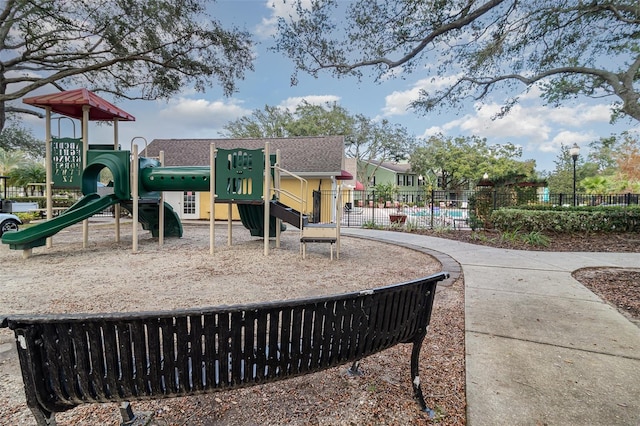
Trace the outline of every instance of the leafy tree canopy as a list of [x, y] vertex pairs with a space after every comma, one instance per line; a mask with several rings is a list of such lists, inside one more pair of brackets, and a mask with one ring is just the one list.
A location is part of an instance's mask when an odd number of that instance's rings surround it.
[[7, 151], [21, 151], [34, 158], [41, 158], [45, 156], [45, 147], [44, 142], [35, 138], [29, 130], [16, 125], [12, 125], [9, 127], [5, 127], [0, 133], [0, 149]]
[[[8, 175], [9, 179], [8, 183], [12, 186], [20, 187], [24, 190], [25, 194], [36, 195], [36, 187], [30, 184], [37, 183], [46, 183], [46, 172], [45, 167], [42, 163], [34, 161], [28, 161], [27, 163], [20, 167], [11, 170]], [[41, 192], [44, 187], [38, 187]]]
[[0, 148], [0, 176], [7, 176], [12, 170], [26, 166], [29, 162], [29, 158], [24, 152], [20, 151], [8, 151], [4, 149]]
[[[555, 161], [555, 169], [550, 174], [547, 179], [549, 190], [550, 193], [559, 194], [572, 194], [573, 190], [573, 159], [570, 153], [570, 147], [562, 143], [560, 151]], [[575, 164], [576, 170], [576, 191], [581, 193], [584, 189], [581, 184], [581, 180], [598, 175], [598, 164], [591, 161], [587, 161], [589, 158], [581, 153], [578, 157]], [[591, 185], [594, 183], [588, 182], [587, 185]]]
[[7, 113], [36, 113], [13, 102], [36, 90], [50, 85], [60, 90], [75, 86], [86, 87], [97, 92], [107, 92], [123, 98], [150, 100], [169, 97], [178, 93], [187, 85], [201, 91], [217, 82], [228, 95], [235, 89], [235, 81], [243, 77], [245, 71], [253, 68], [250, 35], [236, 29], [226, 30], [219, 22], [208, 17], [205, 8], [208, 2], [204, 0], [156, 0], [152, 1], [120, 0], [85, 1], [39, 0], [6, 0], [0, 9], [0, 131], [4, 128]]
[[231, 122], [224, 126], [224, 136], [235, 138], [257, 137], [255, 138], [341, 135], [345, 137], [345, 151], [347, 156], [360, 160], [356, 178], [362, 182], [368, 182], [370, 176], [366, 176], [367, 167], [362, 167], [362, 161], [369, 162], [399, 161], [406, 158], [415, 144], [415, 138], [402, 126], [391, 123], [387, 120], [375, 121], [360, 114], [353, 115], [336, 103], [329, 103], [318, 105], [302, 102], [294, 111], [270, 106], [252, 112], [251, 116], [246, 116]]
[[619, 148], [614, 155], [614, 157], [618, 167], [616, 176], [622, 181], [627, 183], [623, 189], [624, 192], [637, 192], [640, 187], [640, 141], [636, 138], [631, 137], [628, 133], [623, 135]]
[[614, 104], [612, 119], [624, 115], [640, 121], [640, 11], [637, 0], [584, 1], [580, 0], [355, 0], [346, 4], [337, 0], [313, 0], [310, 7], [304, 7], [307, 1], [297, 0], [297, 15], [280, 19], [276, 50], [284, 53], [294, 60], [297, 69], [316, 75], [322, 70], [328, 70], [337, 76], [351, 75], [361, 77], [367, 68], [378, 78], [387, 77], [391, 69], [399, 69], [405, 73], [418, 72], [426, 76], [442, 78], [433, 84], [434, 89], [424, 90], [412, 106], [419, 112], [426, 113], [436, 108], [455, 106], [470, 100], [479, 101], [493, 95], [503, 97], [503, 115], [519, 100], [513, 94], [536, 85], [542, 90], [542, 98], [554, 105], [578, 96], [612, 99]]
[[588, 160], [598, 166], [594, 175], [585, 177], [579, 183], [588, 193], [599, 194], [630, 192], [636, 192], [640, 186], [640, 143], [637, 138], [624, 131], [621, 135], [613, 135], [601, 138], [589, 144]]
[[486, 173], [493, 182], [502, 182], [515, 181], [534, 176], [535, 162], [531, 160], [525, 161], [518, 160], [522, 154], [522, 149], [512, 144], [498, 145], [489, 145], [486, 140], [475, 136], [454, 138], [437, 135], [431, 137], [415, 150], [409, 161], [413, 171], [424, 176], [431, 176], [427, 180], [432, 182], [432, 177], [438, 177], [440, 181], [439, 188], [452, 190], [466, 189], [468, 185], [478, 182]]
[[595, 163], [598, 167], [598, 172], [605, 175], [610, 174], [614, 171], [617, 165], [615, 158], [618, 142], [618, 138], [614, 135], [607, 137], [602, 137], [598, 140], [590, 143], [589, 148], [588, 161]]
[[274, 106], [265, 105], [263, 110], [254, 110], [250, 116], [244, 116], [225, 125], [222, 134], [224, 137], [235, 138], [280, 138], [288, 136], [290, 123], [294, 120], [294, 116], [288, 109], [284, 109]]

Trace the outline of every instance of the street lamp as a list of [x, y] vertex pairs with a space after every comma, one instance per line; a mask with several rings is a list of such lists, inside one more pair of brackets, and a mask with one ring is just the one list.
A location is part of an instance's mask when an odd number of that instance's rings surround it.
[[576, 200], [576, 163], [579, 155], [580, 149], [576, 142], [572, 146], [569, 151], [573, 161], [573, 204], [574, 208], [577, 205]]

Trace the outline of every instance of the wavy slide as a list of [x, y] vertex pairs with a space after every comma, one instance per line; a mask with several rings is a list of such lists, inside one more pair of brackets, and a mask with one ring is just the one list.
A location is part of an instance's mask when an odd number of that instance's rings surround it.
[[47, 238], [52, 236], [64, 228], [72, 225], [90, 217], [115, 204], [121, 201], [113, 194], [103, 196], [99, 196], [96, 192], [85, 196], [79, 200], [67, 210], [58, 216], [52, 219], [17, 232], [8, 232], [2, 235], [2, 243], [9, 244], [11, 249], [28, 249], [45, 245]]

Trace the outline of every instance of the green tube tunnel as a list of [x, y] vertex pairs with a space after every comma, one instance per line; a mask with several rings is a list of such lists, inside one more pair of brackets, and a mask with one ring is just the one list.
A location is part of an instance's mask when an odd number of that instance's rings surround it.
[[139, 177], [140, 182], [145, 191], [193, 191], [208, 192], [210, 189], [210, 169], [207, 167], [152, 167], [148, 168], [141, 168]]

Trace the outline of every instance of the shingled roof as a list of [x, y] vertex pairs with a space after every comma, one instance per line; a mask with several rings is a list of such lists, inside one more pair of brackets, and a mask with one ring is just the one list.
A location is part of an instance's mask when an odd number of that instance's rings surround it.
[[375, 166], [378, 165], [383, 168], [385, 168], [396, 173], [400, 173], [404, 174], [408, 173], [412, 173], [411, 166], [409, 163], [405, 162], [400, 163], [398, 162], [382, 162], [376, 160], [372, 161], [369, 161], [369, 163]]
[[243, 148], [249, 150], [264, 148], [266, 140], [270, 142], [270, 150], [273, 155], [279, 148], [281, 155], [281, 166], [288, 171], [304, 176], [335, 176], [340, 175], [343, 168], [344, 144], [344, 136], [321, 136], [317, 137], [279, 138], [264, 139], [260, 138], [234, 139], [154, 139], [141, 154], [142, 156], [157, 157], [160, 151], [164, 151], [165, 166], [209, 166], [210, 144], [215, 143], [216, 148], [225, 149]]

